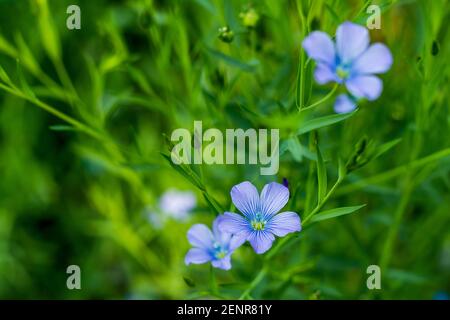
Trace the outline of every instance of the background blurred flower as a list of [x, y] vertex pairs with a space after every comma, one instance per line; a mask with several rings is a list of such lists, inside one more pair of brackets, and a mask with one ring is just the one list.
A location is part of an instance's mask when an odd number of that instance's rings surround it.
[[[382, 80], [373, 75], [383, 73], [388, 71], [392, 65], [393, 59], [389, 49], [384, 44], [376, 43], [369, 46], [370, 39], [368, 30], [364, 27], [350, 22], [344, 22], [337, 28], [336, 35], [336, 42], [335, 45], [327, 33], [319, 31], [315, 31], [308, 35], [303, 41], [302, 45], [309, 57], [316, 61], [317, 65], [314, 74], [315, 80], [320, 84], [325, 84], [332, 81], [345, 85], [348, 91], [357, 99], [365, 98], [371, 101], [376, 99], [380, 96], [383, 87]], [[356, 108], [356, 104], [347, 95], [341, 95], [336, 100], [335, 107], [335, 111], [339, 113], [352, 111]]]
[[196, 204], [196, 198], [194, 193], [190, 191], [182, 191], [171, 189], [164, 193], [161, 197], [159, 202], [159, 206], [162, 212], [178, 220], [184, 220], [188, 217], [188, 213], [195, 208]]
[[232, 241], [234, 246], [238, 246], [248, 240], [257, 254], [261, 254], [267, 251], [271, 246], [275, 239], [274, 235], [282, 237], [289, 233], [301, 230], [300, 218], [296, 212], [285, 212], [277, 214], [286, 204], [289, 198], [289, 190], [281, 184], [274, 182], [265, 185], [260, 196], [255, 186], [247, 181], [234, 186], [231, 191], [231, 196], [234, 204], [244, 215], [244, 217], [238, 214], [225, 211], [224, 218], [219, 221], [219, 227], [222, 231], [229, 232], [235, 235]]
[[194, 248], [191, 248], [185, 256], [185, 261], [186, 265], [192, 264], [202, 264], [211, 261], [211, 263], [214, 267], [226, 270], [231, 269], [231, 255], [237, 247], [231, 244], [232, 235], [229, 233], [223, 232], [218, 229], [218, 223], [223, 219], [223, 215], [216, 218], [213, 223], [213, 233], [205, 224], [195, 224], [188, 231], [187, 236], [190, 243]]

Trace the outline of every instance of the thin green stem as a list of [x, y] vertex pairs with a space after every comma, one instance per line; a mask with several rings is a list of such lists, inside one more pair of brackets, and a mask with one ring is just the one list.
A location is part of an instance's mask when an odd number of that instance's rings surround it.
[[407, 173], [409, 170], [418, 168], [439, 160], [446, 157], [450, 156], [450, 148], [447, 148], [420, 159], [415, 160], [409, 163], [395, 168], [385, 172], [359, 181], [353, 184], [343, 186], [337, 193], [339, 195], [346, 194], [365, 187], [372, 184], [378, 184], [385, 181], [389, 180], [403, 174]]
[[265, 276], [267, 272], [267, 266], [265, 265], [259, 272], [257, 275], [250, 284], [247, 289], [243, 292], [239, 298], [239, 300], [242, 300], [249, 296], [253, 289], [262, 281]]
[[35, 98], [29, 96], [25, 94], [17, 88], [12, 88], [0, 83], [0, 88], [39, 107], [40, 108], [50, 113], [64, 121], [72, 125], [79, 130], [99, 140], [104, 140], [104, 137], [99, 133], [93, 129], [82, 123], [63, 113], [58, 110]]
[[322, 201], [318, 203], [316, 207], [303, 219], [303, 225], [304, 225], [318, 212], [329, 199], [334, 193], [337, 188], [341, 183], [344, 179], [344, 177], [340, 177], [335, 183], [325, 196]]
[[300, 109], [299, 111], [302, 112], [313, 108], [325, 102], [332, 97], [335, 92], [337, 89], [339, 85], [340, 84], [335, 84], [335, 85], [332, 89], [326, 96], [312, 104], [306, 107]]

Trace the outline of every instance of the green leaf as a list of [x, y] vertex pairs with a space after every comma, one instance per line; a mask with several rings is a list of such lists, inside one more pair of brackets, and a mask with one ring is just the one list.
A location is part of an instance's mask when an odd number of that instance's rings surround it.
[[288, 148], [293, 157], [295, 161], [300, 162], [302, 161], [302, 155], [301, 146], [297, 138], [295, 137], [296, 138], [292, 138], [287, 141], [288, 144]]
[[320, 204], [324, 198], [326, 194], [327, 190], [327, 174], [325, 165], [318, 145], [316, 145], [317, 163], [317, 168], [318, 190], [318, 203]]
[[259, 61], [255, 60], [251, 60], [253, 61], [247, 63], [243, 62], [240, 61], [234, 58], [219, 51], [212, 49], [207, 49], [210, 54], [214, 57], [220, 60], [233, 67], [235, 67], [242, 70], [243, 71], [250, 72], [254, 72], [259, 64]]
[[195, 287], [195, 282], [191, 279], [189, 278], [184, 276], [183, 279], [187, 286], [191, 287], [191, 288]]
[[331, 6], [327, 3], [324, 3], [325, 7], [330, 14], [330, 15], [335, 23], [338, 24], [340, 23], [340, 19], [338, 15]]
[[330, 115], [309, 120], [305, 121], [297, 131], [298, 136], [299, 135], [324, 127], [329, 126], [347, 119], [354, 115], [357, 111], [357, 110], [354, 111], [350, 113], [338, 114], [336, 114]]
[[19, 61], [17, 59], [17, 72], [20, 85], [20, 87], [23, 91], [24, 93], [30, 97], [35, 98], [35, 94], [31, 88], [30, 87], [26, 79], [21, 65]]
[[399, 138], [383, 144], [375, 149], [375, 154], [372, 159], [373, 159], [377, 158], [388, 151], [399, 143], [399, 142], [403, 139]]
[[11, 81], [9, 77], [3, 68], [0, 65], [0, 80], [7, 84], [10, 84], [11, 82]]
[[49, 127], [51, 129], [49, 130], [58, 131], [75, 131], [78, 129], [72, 126], [64, 125], [54, 125]]
[[321, 221], [345, 215], [350, 214], [360, 209], [365, 206], [365, 204], [363, 205], [347, 207], [343, 207], [327, 210], [314, 216], [311, 218], [311, 222], [314, 222]]
[[347, 173], [346, 167], [345, 164], [341, 158], [339, 158], [338, 163], [338, 180], [341, 181], [344, 179]]
[[313, 64], [311, 60], [308, 60], [305, 66], [305, 71], [304, 75], [305, 79], [304, 86], [304, 106], [308, 105], [309, 102], [312, 94], [313, 74], [313, 70], [312, 68]]

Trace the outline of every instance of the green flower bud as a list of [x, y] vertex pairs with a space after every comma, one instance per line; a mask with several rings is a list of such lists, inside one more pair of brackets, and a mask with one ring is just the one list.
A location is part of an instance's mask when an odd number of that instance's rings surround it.
[[234, 32], [227, 26], [219, 28], [219, 33], [218, 38], [222, 41], [226, 43], [230, 43], [233, 41], [234, 37]]
[[239, 16], [240, 16], [243, 25], [248, 28], [254, 28], [257, 24], [260, 18], [259, 14], [257, 13], [255, 9], [251, 8], [249, 8], [249, 9], [243, 12], [241, 12]]

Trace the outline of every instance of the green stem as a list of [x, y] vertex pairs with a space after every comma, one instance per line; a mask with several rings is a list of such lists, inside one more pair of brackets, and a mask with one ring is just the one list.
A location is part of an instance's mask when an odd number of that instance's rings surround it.
[[18, 89], [9, 87], [2, 84], [0, 84], [0, 88], [39, 107], [40, 108], [50, 113], [64, 121], [72, 125], [76, 128], [85, 133], [99, 140], [104, 140], [104, 137], [102, 135], [91, 128], [67, 115], [54, 108], [39, 100], [35, 98], [28, 96]]
[[265, 276], [267, 272], [267, 266], [263, 266], [263, 267], [259, 272], [257, 275], [250, 284], [247, 289], [243, 292], [239, 298], [239, 300], [242, 300], [249, 296], [253, 289], [262, 281]]
[[341, 176], [343, 177], [339, 177], [338, 179], [332, 187], [325, 196], [322, 201], [318, 203], [316, 207], [303, 219], [303, 223], [302, 224], [304, 225], [318, 212], [329, 199], [334, 193], [337, 188], [341, 183], [344, 179], [345, 176]]
[[418, 168], [424, 166], [428, 164], [446, 157], [450, 156], [450, 148], [447, 148], [420, 159], [415, 160], [405, 165], [402, 165], [398, 167], [385, 172], [359, 181], [353, 184], [348, 185], [344, 186], [339, 190], [338, 195], [346, 194], [367, 186], [371, 184], [377, 184], [390, 179], [394, 178], [398, 176], [406, 173], [410, 170]]
[[301, 109], [300, 112], [305, 111], [309, 109], [313, 108], [323, 103], [333, 96], [333, 95], [337, 89], [339, 85], [340, 84], [335, 84], [335, 86], [333, 88], [326, 96], [312, 104], [308, 106]]

